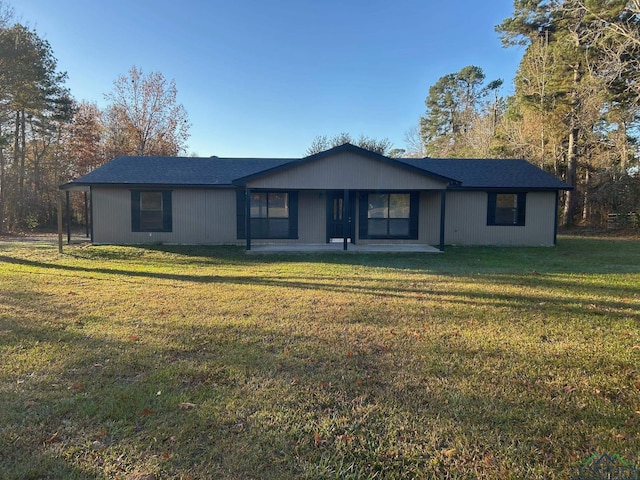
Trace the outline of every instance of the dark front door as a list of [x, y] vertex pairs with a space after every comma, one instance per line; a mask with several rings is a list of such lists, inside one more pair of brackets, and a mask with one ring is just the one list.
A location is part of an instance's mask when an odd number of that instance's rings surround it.
[[[348, 201], [345, 206], [345, 195], [344, 191], [329, 191], [327, 194], [327, 243], [334, 239], [340, 239], [349, 238], [351, 243], [355, 243], [354, 235], [355, 229], [354, 221], [355, 217], [355, 202], [356, 204], [355, 192], [349, 192]], [[347, 234], [344, 233], [345, 225], [347, 225]]]

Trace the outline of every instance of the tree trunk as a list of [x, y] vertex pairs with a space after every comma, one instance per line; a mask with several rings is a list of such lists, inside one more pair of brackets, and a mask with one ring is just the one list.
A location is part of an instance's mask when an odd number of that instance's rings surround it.
[[620, 168], [620, 172], [623, 176], [626, 174], [628, 161], [628, 149], [627, 130], [627, 126], [626, 121], [621, 121], [619, 125], [620, 134], [622, 137], [622, 142]]
[[571, 127], [569, 137], [567, 160], [567, 165], [566, 182], [574, 189], [567, 192], [563, 218], [563, 226], [567, 227], [573, 225], [574, 219], [578, 205], [577, 178], [578, 151], [579, 131], [578, 120], [579, 116], [580, 104], [579, 93], [578, 91], [581, 78], [580, 64], [573, 67], [573, 81], [571, 121]]
[[563, 218], [563, 226], [567, 227], [573, 225], [574, 216], [576, 212], [578, 196], [576, 190], [578, 150], [578, 139], [579, 129], [577, 126], [573, 126], [570, 131], [568, 151], [568, 160], [567, 164], [566, 183], [573, 187], [573, 190], [567, 191]]
[[25, 192], [26, 162], [26, 129], [25, 110], [21, 109], [20, 128], [20, 141], [21, 145], [20, 154], [19, 173], [18, 171], [19, 179], [19, 193], [17, 205], [17, 217], [16, 219], [18, 224], [22, 224], [24, 220], [25, 216], [27, 202]]
[[[20, 154], [20, 110], [15, 110], [15, 116], [14, 135], [13, 142], [14, 146], [13, 151], [12, 169], [16, 169], [19, 164]], [[6, 205], [7, 209], [7, 223], [10, 230], [15, 227], [15, 221], [17, 217], [17, 212], [19, 209], [19, 204], [21, 200], [21, 197], [15, 197], [15, 186], [12, 185], [13, 196], [14, 202], [10, 202]]]
[[[5, 167], [6, 169], [4, 154], [4, 150], [3, 145], [4, 144], [0, 143], [0, 234], [4, 234], [4, 226], [5, 196], [6, 183], [5, 178]], [[2, 122], [0, 122], [0, 140], [2, 137]]]
[[590, 172], [587, 168], [585, 175], [585, 182], [583, 196], [582, 223], [586, 225], [590, 223], [590, 201], [591, 203], [590, 196]]
[[19, 176], [19, 195], [21, 200], [24, 201], [24, 194], [25, 172], [26, 146], [26, 140], [25, 113], [24, 109], [21, 110], [20, 131], [21, 142], [22, 146], [20, 155]]
[[20, 127], [20, 111], [18, 110], [14, 113], [16, 114], [15, 121], [14, 143], [13, 162], [14, 166], [19, 163], [19, 149]]

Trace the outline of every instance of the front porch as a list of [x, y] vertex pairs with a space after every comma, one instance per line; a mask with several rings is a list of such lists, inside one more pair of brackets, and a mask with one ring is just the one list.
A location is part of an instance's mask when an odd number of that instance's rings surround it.
[[238, 238], [246, 239], [246, 250], [260, 253], [279, 252], [329, 252], [341, 250], [357, 252], [410, 252], [431, 253], [444, 250], [444, 216], [446, 201], [446, 189], [375, 191], [365, 190], [270, 190], [245, 188], [237, 191], [238, 207]]
[[424, 253], [428, 254], [441, 253], [439, 249], [429, 245], [419, 244], [349, 244], [348, 250], [344, 250], [342, 243], [327, 243], [325, 244], [256, 244], [252, 245], [251, 249], [246, 251], [247, 254], [301, 253]]

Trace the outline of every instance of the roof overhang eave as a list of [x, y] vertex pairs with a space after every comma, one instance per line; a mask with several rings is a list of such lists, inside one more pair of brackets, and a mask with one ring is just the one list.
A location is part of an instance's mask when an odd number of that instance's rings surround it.
[[67, 183], [59, 186], [59, 190], [66, 191], [82, 191], [86, 192], [90, 191], [90, 185], [80, 184], [72, 182]]
[[80, 183], [70, 182], [59, 187], [60, 190], [78, 190], [89, 191], [91, 187], [105, 187], [124, 188], [147, 189], [154, 189], [185, 188], [192, 189], [196, 188], [209, 189], [224, 189], [235, 188], [235, 185], [231, 184], [172, 184], [138, 183], [99, 183], [95, 182], [89, 183]]
[[502, 192], [525, 191], [565, 191], [572, 190], [575, 188], [570, 186], [558, 187], [533, 187], [511, 186], [513, 187], [503, 186], [499, 187], [493, 186], [466, 186], [458, 184], [450, 186], [447, 190], [464, 191], [486, 191], [497, 192], [504, 191]]

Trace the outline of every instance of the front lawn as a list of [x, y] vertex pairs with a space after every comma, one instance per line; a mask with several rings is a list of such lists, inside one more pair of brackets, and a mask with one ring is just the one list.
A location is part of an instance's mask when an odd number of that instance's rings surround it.
[[62, 256], [50, 244], [0, 242], [0, 479], [350, 479], [438, 478], [455, 479], [567, 479], [570, 468], [598, 453], [618, 454], [631, 464], [640, 465], [640, 240], [561, 237], [556, 248], [450, 248], [443, 254], [340, 254], [248, 256], [235, 247], [114, 247], [70, 246]]

